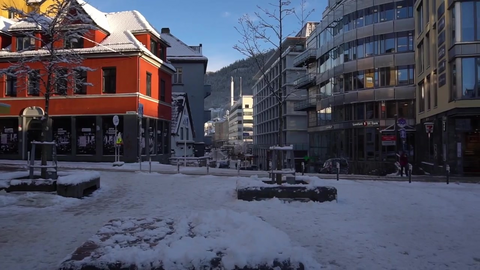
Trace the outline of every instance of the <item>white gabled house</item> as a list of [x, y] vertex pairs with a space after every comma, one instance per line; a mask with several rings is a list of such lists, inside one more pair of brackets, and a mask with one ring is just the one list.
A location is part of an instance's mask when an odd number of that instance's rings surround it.
[[171, 156], [174, 157], [194, 157], [195, 155], [194, 149], [195, 141], [195, 134], [190, 107], [187, 93], [172, 93], [172, 110], [171, 133]]

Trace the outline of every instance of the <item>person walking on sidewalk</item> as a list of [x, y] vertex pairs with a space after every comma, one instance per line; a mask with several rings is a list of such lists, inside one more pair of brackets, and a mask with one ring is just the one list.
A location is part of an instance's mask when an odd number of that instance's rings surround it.
[[400, 174], [402, 178], [403, 176], [403, 172], [405, 168], [405, 175], [408, 176], [408, 168], [407, 170], [408, 162], [408, 157], [407, 155], [403, 150], [399, 158], [400, 170]]

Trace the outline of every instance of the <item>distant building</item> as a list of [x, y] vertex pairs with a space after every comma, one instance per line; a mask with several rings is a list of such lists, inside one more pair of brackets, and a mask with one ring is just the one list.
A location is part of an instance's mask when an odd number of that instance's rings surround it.
[[213, 145], [215, 148], [219, 148], [224, 145], [228, 144], [229, 130], [229, 124], [228, 120], [222, 120], [215, 123], [215, 132], [213, 136]]
[[208, 58], [202, 54], [202, 44], [195, 46], [190, 46], [184, 43], [170, 32], [170, 28], [162, 28], [161, 35], [171, 46], [167, 52], [167, 58], [173, 65], [177, 69], [172, 79], [172, 92], [186, 93], [191, 101], [191, 105], [192, 118], [195, 134], [195, 147], [198, 155], [204, 156], [204, 123], [210, 119], [210, 111], [204, 111], [204, 99], [211, 94], [211, 85], [205, 85], [205, 76], [208, 62]]
[[[294, 81], [297, 77], [305, 74], [307, 68], [301, 67], [295, 67], [293, 64], [294, 60], [304, 49], [306, 39], [315, 28], [318, 23], [314, 22], [309, 22], [302, 28], [296, 36], [286, 38], [283, 43], [283, 50], [284, 60], [282, 64], [282, 70], [279, 71], [280, 63], [280, 52], [277, 50], [267, 61], [263, 72], [259, 71], [255, 76], [256, 82], [253, 88], [253, 101], [254, 105], [253, 112], [254, 127], [253, 142], [253, 153], [256, 157], [255, 164], [266, 169], [272, 158], [269, 149], [270, 146], [279, 144], [278, 139], [279, 122], [278, 111], [278, 101], [272, 92], [278, 93], [284, 98], [283, 113], [283, 120], [284, 124], [283, 133], [283, 145], [293, 145], [297, 167], [299, 167], [303, 158], [308, 153], [307, 113], [303, 112], [299, 112], [294, 110], [295, 103], [305, 98], [308, 92], [304, 89], [296, 89]], [[271, 78], [277, 77], [279, 72], [283, 73], [284, 79], [282, 85], [275, 83], [272, 91], [271, 86], [265, 82], [264, 76]]]
[[234, 104], [229, 113], [229, 143], [232, 144], [253, 143], [253, 99], [251, 95], [246, 95], [244, 96], [240, 96], [238, 100]]
[[171, 131], [172, 129], [171, 148], [171, 153], [172, 157], [191, 157], [196, 156], [195, 149], [195, 134], [193, 122], [191, 121], [192, 117], [190, 108], [189, 103], [188, 95], [184, 93], [172, 93], [172, 123]]

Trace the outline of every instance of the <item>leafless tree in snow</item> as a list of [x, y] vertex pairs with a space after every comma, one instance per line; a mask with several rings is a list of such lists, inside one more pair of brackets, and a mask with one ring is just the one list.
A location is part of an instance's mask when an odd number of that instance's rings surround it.
[[[259, 70], [259, 77], [275, 99], [277, 104], [278, 118], [277, 144], [283, 147], [285, 143], [284, 132], [284, 118], [283, 107], [288, 97], [291, 93], [286, 93], [285, 87], [283, 87], [284, 75], [282, 71], [285, 57], [287, 56], [282, 53], [288, 48], [284, 46], [284, 42], [290, 33], [285, 33], [285, 27], [288, 17], [295, 16], [303, 26], [307, 18], [314, 10], [306, 12], [306, 0], [301, 0], [299, 11], [292, 5], [292, 1], [284, 0], [275, 0], [275, 3], [269, 3], [271, 9], [257, 6], [258, 11], [251, 15], [245, 15], [239, 18], [238, 24], [235, 28], [240, 36], [240, 40], [233, 48], [249, 58], [253, 58]], [[269, 69], [275, 61], [278, 61], [278, 76], [268, 76]], [[283, 157], [277, 156], [276, 165], [277, 170], [283, 169]], [[267, 63], [271, 55], [270, 50], [273, 50], [272, 63]], [[281, 185], [281, 175], [277, 174], [277, 183]]]
[[[25, 89], [29, 95], [44, 97], [44, 116], [41, 120], [42, 126], [41, 141], [47, 141], [47, 135], [51, 128], [49, 113], [51, 97], [56, 96], [66, 95], [68, 88], [81, 89], [88, 84], [84, 79], [84, 73], [93, 69], [83, 66], [82, 48], [78, 45], [83, 43], [83, 38], [88, 36], [90, 31], [95, 29], [94, 23], [81, 7], [86, 3], [81, 0], [54, 0], [52, 4], [43, 12], [36, 11], [27, 13], [14, 7], [8, 6], [2, 6], [6, 10], [17, 15], [18, 21], [12, 25], [11, 30], [18, 31], [22, 38], [17, 38], [17, 51], [0, 54], [0, 61], [10, 61], [9, 68], [0, 70], [1, 74], [11, 77], [18, 78], [17, 89]], [[47, 165], [48, 149], [45, 144], [42, 149], [42, 165]], [[46, 169], [42, 169], [42, 176], [46, 176]], [[21, 81], [25, 81], [26, 85], [22, 85]]]

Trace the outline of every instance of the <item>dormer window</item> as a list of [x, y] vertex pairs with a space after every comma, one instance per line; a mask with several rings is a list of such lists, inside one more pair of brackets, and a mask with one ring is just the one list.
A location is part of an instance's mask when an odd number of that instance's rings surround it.
[[71, 38], [67, 38], [65, 41], [64, 47], [68, 49], [81, 48], [85, 47], [84, 46], [84, 39], [81, 37], [69, 37]]
[[15, 12], [14, 12], [11, 10], [9, 10], [8, 13], [8, 18], [10, 19], [14, 19], [15, 17]]
[[165, 47], [160, 44], [160, 43], [155, 40], [151, 39], [150, 46], [150, 51], [156, 56], [162, 60], [165, 61]]
[[21, 51], [35, 48], [35, 40], [33, 37], [21, 36], [20, 37], [16, 37], [16, 51]]
[[151, 39], [150, 46], [150, 50], [154, 55], [158, 56], [158, 50], [159, 46], [158, 42], [154, 41], [156, 40]]
[[166, 53], [165, 52], [165, 48], [164, 46], [160, 46], [159, 51], [159, 58], [164, 61], [166, 60], [165, 57]]

